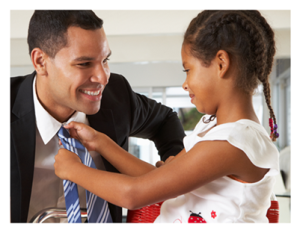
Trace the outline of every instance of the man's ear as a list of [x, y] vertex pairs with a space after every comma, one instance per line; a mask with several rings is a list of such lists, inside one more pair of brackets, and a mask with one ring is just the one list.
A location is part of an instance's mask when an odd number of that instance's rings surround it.
[[230, 64], [230, 60], [229, 56], [227, 52], [223, 50], [219, 50], [217, 53], [215, 58], [217, 62], [218, 66], [218, 71], [219, 77], [224, 78], [229, 69]]
[[48, 55], [42, 51], [42, 50], [38, 48], [34, 48], [31, 53], [31, 60], [34, 67], [37, 73], [38, 74], [42, 76], [47, 75], [46, 59], [48, 58]]

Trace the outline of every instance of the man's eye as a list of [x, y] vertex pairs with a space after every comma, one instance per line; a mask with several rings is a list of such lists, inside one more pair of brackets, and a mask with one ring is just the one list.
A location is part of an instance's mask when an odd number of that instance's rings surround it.
[[104, 59], [103, 63], [105, 63], [111, 59], [107, 58], [105, 59]]
[[89, 66], [91, 64], [88, 62], [84, 63], [77, 64], [80, 66], [83, 67]]

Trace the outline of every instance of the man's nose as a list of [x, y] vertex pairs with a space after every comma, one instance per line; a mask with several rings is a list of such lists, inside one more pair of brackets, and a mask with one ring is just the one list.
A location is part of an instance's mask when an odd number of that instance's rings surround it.
[[91, 79], [90, 77], [91, 82], [95, 82], [99, 83], [103, 85], [106, 85], [108, 82], [110, 74], [110, 71], [108, 67], [104, 67], [103, 65], [100, 65], [95, 67], [94, 73], [91, 77]]

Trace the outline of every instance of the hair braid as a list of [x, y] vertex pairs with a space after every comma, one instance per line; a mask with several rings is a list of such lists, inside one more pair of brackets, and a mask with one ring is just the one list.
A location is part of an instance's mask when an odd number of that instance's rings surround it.
[[261, 28], [265, 36], [267, 47], [267, 57], [266, 76], [268, 76], [271, 72], [273, 64], [273, 58], [275, 54], [276, 50], [275, 46], [274, 33], [270, 26], [267, 22], [265, 18], [261, 15], [259, 11], [250, 10], [246, 10], [242, 12], [247, 15], [253, 19]]
[[267, 105], [269, 109], [270, 118], [273, 119], [275, 125], [273, 130], [273, 125], [272, 120], [269, 120], [269, 122], [271, 130], [271, 137], [273, 141], [277, 141], [276, 140], [279, 136], [279, 135], [276, 130], [277, 128], [277, 124], [275, 115], [273, 109], [271, 105], [271, 100], [270, 85], [268, 79], [269, 75], [271, 72], [273, 65], [273, 60], [276, 50], [275, 46], [274, 33], [270, 26], [267, 22], [265, 18], [257, 11], [242, 11], [247, 15], [248, 15], [253, 18], [256, 23], [260, 26], [262, 30], [265, 34], [265, 38], [267, 47], [267, 55], [265, 75], [259, 80], [262, 82], [263, 86], [263, 90]]
[[[270, 85], [267, 79], [266, 78], [262, 83], [263, 83], [263, 90], [265, 97], [266, 102], [269, 109], [269, 114], [270, 116], [269, 121], [269, 125], [271, 129], [271, 133], [270, 136], [273, 141], [277, 141], [276, 140], [277, 137], [278, 139], [279, 135], [277, 132], [277, 124], [275, 115], [273, 109], [271, 105]], [[273, 120], [274, 122], [274, 128], [273, 125]]]

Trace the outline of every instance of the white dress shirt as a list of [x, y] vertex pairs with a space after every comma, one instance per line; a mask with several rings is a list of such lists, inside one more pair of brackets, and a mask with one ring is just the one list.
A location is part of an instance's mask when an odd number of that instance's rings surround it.
[[[51, 207], [65, 208], [65, 204], [62, 180], [55, 175], [53, 163], [54, 164], [55, 159], [54, 158], [61, 146], [59, 146], [57, 133], [62, 124], [54, 118], [43, 108], [38, 99], [36, 93], [36, 77], [33, 82], [33, 92], [36, 121], [36, 145], [35, 156], [34, 173], [28, 218], [28, 223], [35, 214], [43, 209]], [[89, 125], [89, 123], [85, 113], [79, 112], [75, 112], [69, 120], [63, 124], [73, 121], [81, 122]], [[101, 156], [96, 152], [90, 152], [90, 153], [98, 169], [105, 170]], [[82, 208], [86, 208], [85, 190], [82, 187], [78, 186], [78, 190], [80, 201], [80, 205]], [[62, 221], [53, 218], [45, 221], [48, 222], [59, 222]], [[66, 222], [67, 222], [67, 219], [61, 219]]]

